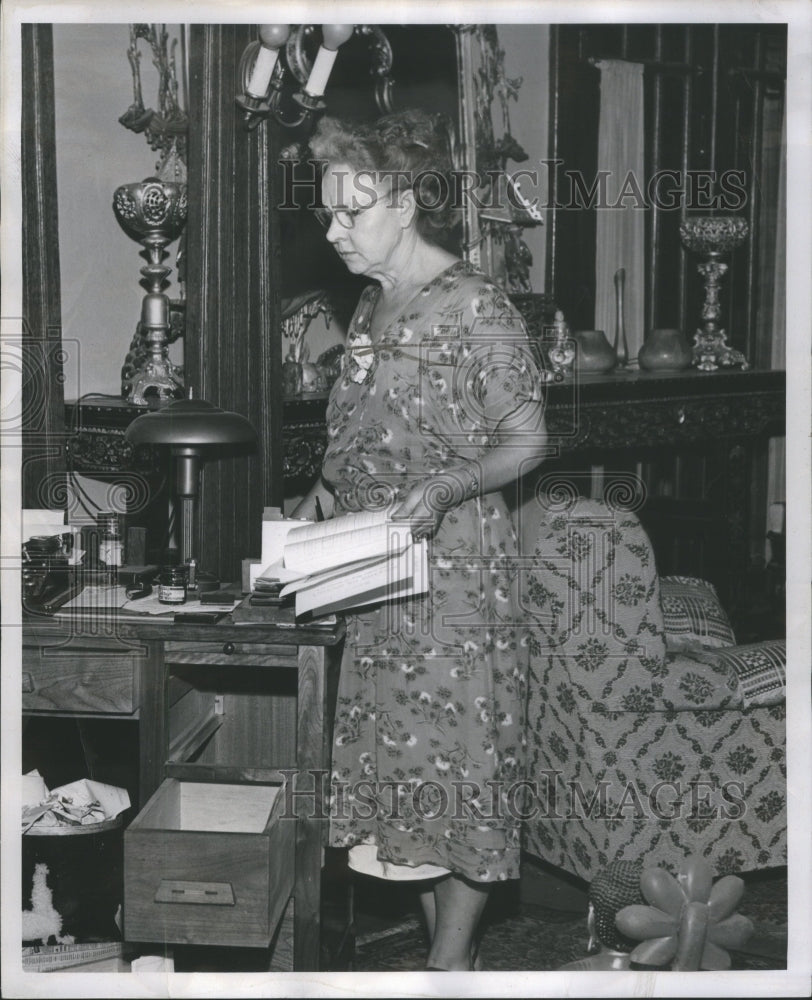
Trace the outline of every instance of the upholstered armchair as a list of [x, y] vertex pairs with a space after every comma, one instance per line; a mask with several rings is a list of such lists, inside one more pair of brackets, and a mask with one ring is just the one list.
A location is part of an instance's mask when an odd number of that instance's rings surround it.
[[622, 859], [677, 869], [688, 855], [703, 857], [717, 875], [786, 865], [784, 643], [772, 642], [739, 648], [712, 585], [692, 578], [658, 578], [651, 545], [635, 513], [581, 498], [541, 512], [531, 567], [523, 575], [522, 598], [533, 625], [529, 634], [528, 775], [535, 797], [525, 825], [525, 850], [588, 881], [612, 861]]

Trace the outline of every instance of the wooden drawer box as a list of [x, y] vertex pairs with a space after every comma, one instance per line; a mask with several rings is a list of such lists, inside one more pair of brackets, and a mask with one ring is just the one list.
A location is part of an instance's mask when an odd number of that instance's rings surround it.
[[144, 654], [134, 651], [122, 651], [120, 643], [113, 648], [95, 648], [22, 646], [22, 711], [93, 713], [132, 715], [139, 707], [139, 686], [140, 669]]
[[233, 785], [183, 781], [167, 778], [124, 833], [124, 934], [127, 941], [254, 947], [267, 947], [293, 890], [295, 821], [281, 819], [285, 798], [280, 785]]

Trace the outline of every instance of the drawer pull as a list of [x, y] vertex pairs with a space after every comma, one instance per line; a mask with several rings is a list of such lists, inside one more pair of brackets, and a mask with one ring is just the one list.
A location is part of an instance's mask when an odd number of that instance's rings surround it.
[[223, 648], [223, 652], [227, 655], [232, 655], [235, 651], [236, 647], [235, 647], [234, 643], [229, 641], [224, 644]]
[[206, 882], [199, 882], [176, 880], [161, 880], [155, 896], [155, 902], [162, 903], [186, 903], [210, 905], [235, 905], [234, 891], [231, 883]]
[[33, 676], [30, 672], [24, 671], [22, 673], [22, 693], [35, 693], [35, 686]]

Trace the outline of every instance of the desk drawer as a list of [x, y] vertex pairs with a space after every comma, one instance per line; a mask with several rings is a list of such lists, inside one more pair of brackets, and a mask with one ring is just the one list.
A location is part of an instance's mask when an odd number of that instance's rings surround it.
[[297, 663], [297, 645], [277, 645], [236, 641], [205, 642], [187, 641], [166, 641], [165, 646], [165, 657], [167, 662], [175, 664], [254, 666], [286, 666], [295, 667]]
[[131, 715], [139, 708], [138, 684], [143, 656], [136, 652], [30, 646], [22, 646], [22, 711], [47, 711]]
[[236, 785], [178, 781], [167, 778], [124, 833], [124, 937], [128, 941], [255, 947], [267, 947], [293, 890], [295, 822], [281, 819], [285, 799], [280, 785]]

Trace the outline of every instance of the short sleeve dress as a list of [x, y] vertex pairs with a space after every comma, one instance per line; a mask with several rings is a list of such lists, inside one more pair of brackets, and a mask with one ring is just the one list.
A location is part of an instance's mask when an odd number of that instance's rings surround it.
[[[410, 866], [435, 865], [479, 882], [519, 877], [519, 786], [524, 773], [527, 661], [516, 601], [516, 532], [501, 492], [468, 500], [448, 511], [429, 547], [429, 593], [362, 609], [348, 617], [335, 717], [329, 840], [335, 846], [376, 844], [378, 861]], [[437, 473], [473, 462], [500, 443], [500, 428], [509, 425], [540, 433], [525, 416], [539, 410], [526, 404], [539, 396], [532, 352], [521, 318], [503, 292], [475, 268], [459, 261], [424, 286], [373, 347], [366, 331], [380, 289], [366, 288], [350, 324], [343, 370], [331, 393], [327, 411], [328, 439], [322, 475], [335, 494], [336, 513], [376, 508]], [[470, 481], [461, 476], [461, 492]]]

